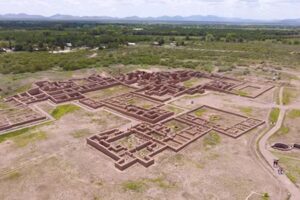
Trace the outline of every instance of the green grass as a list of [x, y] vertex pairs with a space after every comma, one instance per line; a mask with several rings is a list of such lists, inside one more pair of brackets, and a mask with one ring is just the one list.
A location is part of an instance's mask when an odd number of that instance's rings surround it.
[[217, 115], [212, 115], [209, 117], [209, 121], [212, 122], [216, 122], [220, 120], [221, 120], [221, 116]]
[[253, 112], [253, 109], [250, 107], [240, 107], [239, 110], [244, 114], [248, 116], [251, 116]]
[[283, 155], [279, 155], [279, 161], [285, 172], [285, 173], [290, 180], [294, 183], [299, 183], [300, 177], [300, 161], [296, 159], [298, 158], [296, 156], [294, 160], [292, 157], [287, 157]]
[[144, 182], [140, 180], [136, 181], [127, 181], [122, 184], [122, 188], [126, 191], [142, 192], [146, 189], [146, 186]]
[[6, 134], [0, 135], [0, 143], [1, 143], [11, 138], [24, 134], [30, 131], [31, 130], [35, 128], [33, 127], [28, 127], [30, 128], [25, 128], [20, 130], [14, 131]]
[[13, 138], [14, 143], [19, 147], [24, 147], [31, 143], [33, 143], [42, 140], [46, 140], [48, 138], [46, 133], [42, 131], [34, 130], [32, 130], [28, 132], [21, 135], [17, 136]]
[[291, 89], [285, 88], [284, 88], [283, 92], [282, 101], [283, 105], [287, 105], [290, 104], [292, 98], [294, 97], [293, 92]]
[[18, 130], [14, 131], [1, 135], [0, 136], [0, 143], [23, 134], [29, 133], [34, 131], [38, 129], [37, 128], [47, 125], [51, 124], [53, 122], [49, 122], [45, 123], [38, 125], [30, 127], [25, 128]]
[[297, 177], [294, 176], [293, 173], [289, 172], [287, 172], [286, 175], [290, 180], [290, 181], [294, 183], [294, 184], [297, 183]]
[[292, 109], [294, 110], [289, 111], [287, 116], [292, 119], [295, 119], [300, 117], [300, 109]]
[[53, 117], [57, 120], [61, 119], [64, 116], [70, 113], [72, 113], [80, 109], [81, 108], [72, 104], [68, 104], [66, 105], [57, 106], [51, 113], [52, 117]]
[[204, 116], [202, 115], [208, 110], [204, 109], [199, 109], [194, 112], [195, 116], [200, 117]]
[[214, 132], [211, 132], [207, 135], [205, 137], [203, 141], [204, 142], [204, 146], [206, 147], [210, 146], [214, 146], [218, 145], [221, 141], [221, 137], [217, 133], [213, 131]]
[[236, 94], [243, 97], [250, 95], [248, 93], [244, 91], [239, 90], [235, 92], [237, 93]]
[[272, 108], [269, 118], [269, 122], [272, 124], [275, 124], [277, 121], [279, 117], [280, 111], [280, 109], [278, 108]]
[[264, 200], [269, 200], [270, 198], [269, 194], [267, 193], [265, 193], [263, 194], [261, 199]]
[[277, 135], [284, 135], [288, 134], [290, 130], [289, 127], [282, 126], [278, 131], [276, 134]]

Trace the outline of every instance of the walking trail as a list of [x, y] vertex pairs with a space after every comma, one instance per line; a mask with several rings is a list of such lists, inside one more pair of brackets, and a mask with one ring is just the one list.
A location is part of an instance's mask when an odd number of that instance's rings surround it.
[[280, 106], [277, 107], [280, 109], [280, 112], [278, 120], [274, 127], [270, 129], [267, 133], [263, 135], [258, 144], [258, 149], [265, 162], [264, 163], [264, 164], [269, 171], [274, 175], [289, 192], [291, 196], [290, 200], [299, 200], [300, 198], [300, 189], [293, 183], [290, 180], [286, 175], [280, 175], [277, 173], [277, 169], [273, 169], [273, 163], [274, 159], [279, 159], [271, 153], [268, 149], [267, 144], [268, 139], [280, 129], [284, 120], [285, 113], [287, 108], [282, 104], [283, 88], [282, 86], [280, 89]]

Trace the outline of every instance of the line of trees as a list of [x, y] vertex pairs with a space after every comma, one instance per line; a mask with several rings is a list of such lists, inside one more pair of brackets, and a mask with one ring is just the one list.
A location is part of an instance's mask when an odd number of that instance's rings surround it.
[[[41, 51], [57, 49], [58, 48], [63, 49], [67, 43], [72, 43], [72, 47], [82, 47], [84, 46], [92, 48], [97, 47], [115, 48], [121, 45], [127, 44], [129, 42], [150, 42], [157, 41], [161, 46], [164, 42], [164, 36], [173, 37], [181, 36], [188, 40], [196, 38], [200, 40], [209, 42], [218, 41], [232, 42], [259, 41], [273, 39], [271, 40], [282, 41], [288, 43], [299, 44], [300, 33], [299, 29], [293, 28], [286, 29], [259, 27], [240, 27], [217, 25], [213, 26], [201, 25], [203, 26], [190, 25], [186, 26], [182, 25], [166, 25], [120, 24], [104, 24], [84, 22], [0, 22], [0, 48], [12, 48], [16, 51], [32, 51], [37, 50]], [[176, 43], [182, 44], [182, 40]], [[289, 40], [292, 39], [297, 38], [294, 40]]]

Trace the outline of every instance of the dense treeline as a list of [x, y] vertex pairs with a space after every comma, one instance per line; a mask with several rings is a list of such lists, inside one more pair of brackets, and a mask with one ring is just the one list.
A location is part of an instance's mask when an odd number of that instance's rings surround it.
[[[300, 59], [300, 29], [293, 27], [289, 28], [277, 27], [264, 27], [212, 25], [205, 25], [129, 24], [106, 24], [82, 22], [0, 22], [0, 73], [6, 74], [13, 73], [35, 72], [53, 69], [62, 70], [73, 70], [87, 68], [101, 67], [105, 68], [115, 65], [131, 65], [140, 67], [150, 65], [173, 67], [180, 67], [205, 70], [211, 71], [216, 66], [221, 70], [230, 70], [236, 66], [246, 66], [250, 63], [270, 63], [281, 66], [299, 67]], [[55, 52], [48, 52], [62, 49], [71, 47], [75, 51]], [[138, 43], [132, 45], [128, 43]]]
[[292, 44], [299, 44], [300, 33], [299, 29], [295, 28], [283, 29], [271, 27], [253, 27], [247, 26], [241, 27], [218, 25], [167, 25], [131, 24], [106, 24], [87, 22], [23, 22], [14, 21], [10, 22], [0, 22], [0, 48], [8, 48], [17, 51], [33, 51], [35, 50], [42, 51], [58, 49], [64, 49], [67, 43], [71, 43], [73, 47], [88, 47], [93, 48], [97, 47], [114, 48], [127, 44], [129, 42], [149, 42], [160, 41], [160, 44], [163, 44], [162, 37], [175, 37], [171, 40], [175, 40], [178, 36], [183, 37], [187, 40], [195, 39], [209, 42], [214, 41], [237, 42], [259, 41], [272, 40], [279, 42], [284, 42]]

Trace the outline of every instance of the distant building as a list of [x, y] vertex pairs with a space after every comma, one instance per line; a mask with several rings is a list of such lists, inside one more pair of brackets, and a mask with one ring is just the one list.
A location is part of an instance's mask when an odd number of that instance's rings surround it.
[[177, 42], [172, 42], [171, 41], [170, 46], [175, 47], [177, 46], [176, 43]]
[[3, 53], [4, 52], [5, 54], [6, 50], [5, 48], [0, 48], [0, 53]]
[[152, 43], [152, 45], [157, 46], [159, 46], [159, 42], [156, 41]]
[[72, 48], [70, 47], [72, 47], [72, 43], [66, 43], [66, 47]]
[[127, 45], [130, 46], [136, 46], [136, 43], [134, 43], [128, 42]]
[[142, 28], [133, 28], [134, 31], [141, 31], [145, 29]]

